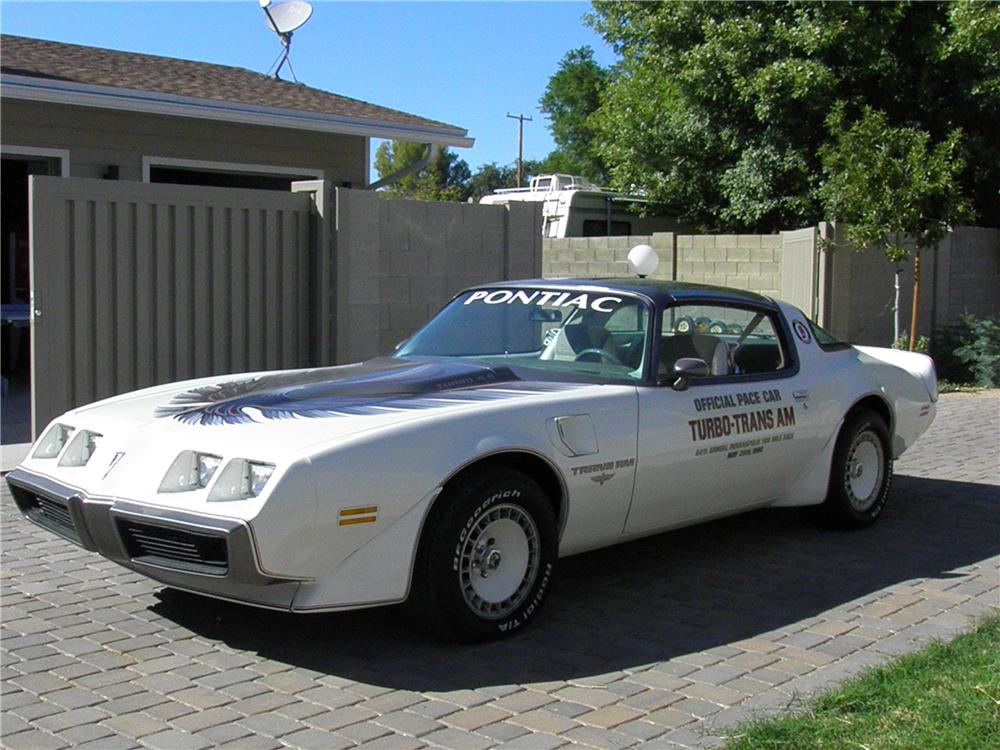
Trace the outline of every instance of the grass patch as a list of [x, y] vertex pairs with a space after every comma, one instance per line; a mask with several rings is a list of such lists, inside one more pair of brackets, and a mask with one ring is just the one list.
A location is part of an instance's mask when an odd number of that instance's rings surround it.
[[981, 620], [974, 630], [948, 643], [936, 642], [911, 655], [904, 656], [883, 667], [876, 668], [811, 701], [803, 714], [749, 723], [733, 729], [725, 750], [829, 750], [847, 748], [858, 750], [995, 750], [1000, 747], [1000, 615]]

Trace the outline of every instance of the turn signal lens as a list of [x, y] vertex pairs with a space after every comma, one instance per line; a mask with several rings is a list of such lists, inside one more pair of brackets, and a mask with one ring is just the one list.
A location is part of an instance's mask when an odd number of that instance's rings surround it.
[[68, 467], [78, 467], [86, 465], [94, 453], [102, 435], [88, 430], [82, 430], [77, 432], [69, 444], [59, 461], [59, 466]]
[[54, 424], [44, 435], [38, 444], [38, 446], [32, 455], [35, 458], [55, 458], [61, 452], [69, 437], [73, 433], [74, 428], [60, 424]]
[[275, 466], [271, 464], [250, 461], [243, 459], [235, 459], [228, 464], [220, 476], [208, 498], [209, 502], [224, 502], [242, 500], [259, 496], [275, 470]]
[[159, 492], [183, 492], [201, 489], [207, 486], [223, 461], [220, 456], [189, 451], [185, 451], [179, 454], [168, 470], [159, 487]]

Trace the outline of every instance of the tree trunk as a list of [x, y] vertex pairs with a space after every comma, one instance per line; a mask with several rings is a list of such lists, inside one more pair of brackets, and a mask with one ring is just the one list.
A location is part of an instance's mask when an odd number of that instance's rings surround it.
[[920, 273], [920, 247], [919, 242], [915, 242], [914, 261], [913, 297], [909, 344], [909, 351], [914, 351], [916, 347], [917, 335], [917, 326], [919, 307]]
[[893, 301], [894, 323], [892, 345], [894, 348], [901, 345], [899, 343], [901, 334], [900, 329], [900, 278], [903, 270], [901, 264], [897, 264], [894, 274], [894, 296]]

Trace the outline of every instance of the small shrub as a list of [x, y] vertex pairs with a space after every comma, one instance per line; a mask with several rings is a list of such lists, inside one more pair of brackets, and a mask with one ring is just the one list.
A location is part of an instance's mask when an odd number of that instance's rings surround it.
[[980, 387], [1000, 387], [1000, 320], [987, 318], [979, 320], [970, 315], [962, 316], [962, 324], [966, 331], [960, 338], [960, 345], [953, 350], [954, 355], [968, 367], [973, 382]]
[[[915, 345], [914, 351], [923, 354], [929, 354], [930, 350], [930, 339], [925, 336], [918, 336]], [[904, 331], [897, 340], [893, 343], [892, 348], [899, 350], [909, 350], [909, 333]]]
[[963, 323], [957, 323], [950, 326], [941, 328], [935, 330], [931, 339], [929, 355], [933, 358], [939, 382], [945, 381], [957, 386], [972, 384], [972, 376], [968, 365], [955, 354], [955, 350], [962, 345], [963, 338], [968, 335], [968, 328]]

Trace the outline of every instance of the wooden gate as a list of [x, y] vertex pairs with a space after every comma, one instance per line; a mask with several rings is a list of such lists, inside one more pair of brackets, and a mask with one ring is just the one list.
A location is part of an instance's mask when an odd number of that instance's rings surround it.
[[305, 366], [310, 364], [311, 200], [309, 194], [47, 177], [30, 178], [32, 311], [32, 422], [34, 435], [52, 418], [70, 408], [119, 393], [160, 383], [217, 374]]

